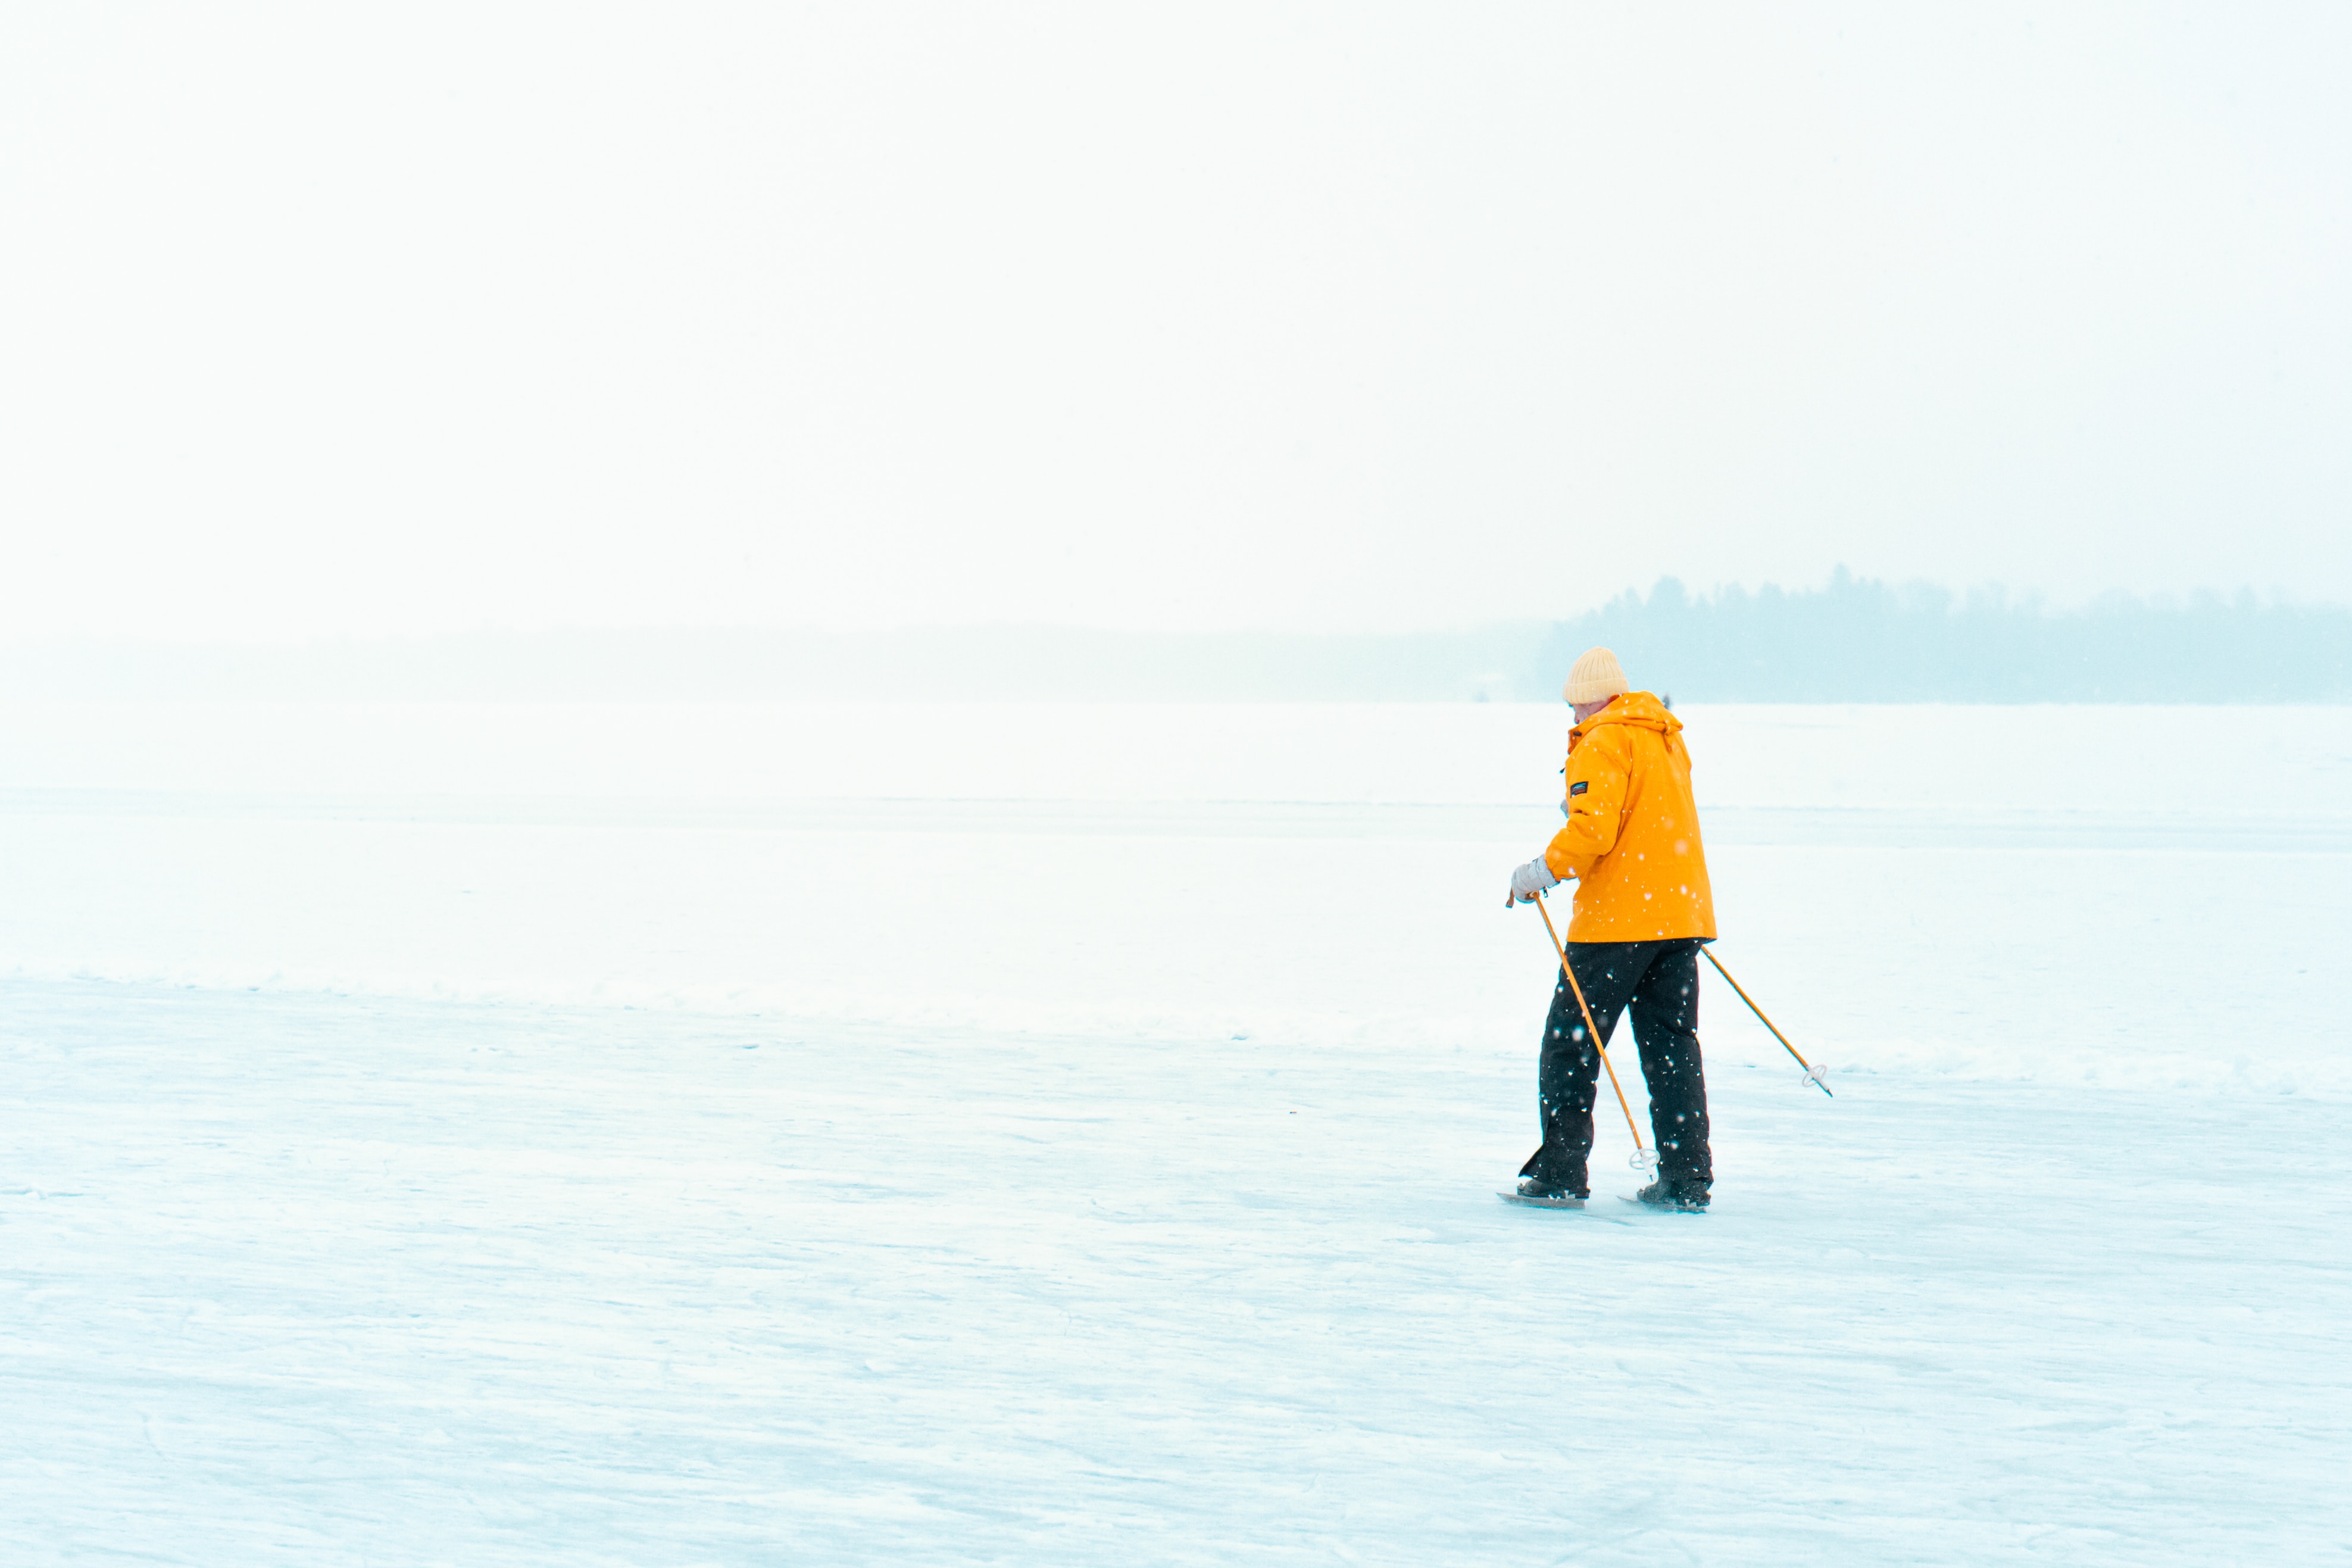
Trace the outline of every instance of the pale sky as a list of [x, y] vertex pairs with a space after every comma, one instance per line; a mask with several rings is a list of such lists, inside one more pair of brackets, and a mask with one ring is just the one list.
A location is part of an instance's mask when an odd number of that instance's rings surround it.
[[2312, 5], [74, 5], [0, 9], [0, 635], [268, 638], [551, 626], [877, 626], [1023, 621], [1171, 629], [1409, 630], [1563, 616], [1668, 573], [1695, 584], [1817, 582], [1840, 562], [1864, 574], [2085, 595], [2220, 586], [2352, 601], [2352, 6]]

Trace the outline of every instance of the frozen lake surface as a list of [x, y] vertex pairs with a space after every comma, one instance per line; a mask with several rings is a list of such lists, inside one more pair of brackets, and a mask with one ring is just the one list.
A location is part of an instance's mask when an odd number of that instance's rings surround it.
[[[2352, 1458], [2352, 1152], [2344, 944], [2352, 924], [2352, 718], [2343, 710], [1686, 710], [1731, 968], [1834, 1074], [1827, 1102], [1720, 987], [1704, 1003], [1720, 1179], [1710, 1215], [1527, 1212], [1494, 1199], [1534, 1142], [1533, 1047], [1552, 971], [1539, 924], [1500, 905], [1503, 876], [1549, 834], [1559, 709], [26, 709], [0, 713], [0, 1052], [7, 1062], [0, 1545], [9, 1562], [530, 1563], [2332, 1560], [2352, 1534], [2334, 1476]], [[2215, 794], [2198, 725], [2226, 723], [2243, 804]], [[1623, 1125], [1601, 1121], [1598, 1191], [1632, 1190]]]

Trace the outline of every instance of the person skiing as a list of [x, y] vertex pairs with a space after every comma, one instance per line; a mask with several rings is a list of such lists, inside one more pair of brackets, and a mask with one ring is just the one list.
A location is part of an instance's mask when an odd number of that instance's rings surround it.
[[[1702, 1058], [1696, 1030], [1699, 949], [1717, 934], [1681, 723], [1654, 694], [1632, 689], [1613, 651], [1597, 647], [1577, 659], [1563, 692], [1578, 721], [1569, 735], [1562, 813], [1568, 820], [1541, 855], [1513, 872], [1508, 903], [1528, 902], [1565, 879], [1578, 883], [1565, 953], [1604, 1046], [1629, 1005], [1649, 1099], [1658, 1164], [1655, 1179], [1636, 1195], [1645, 1204], [1691, 1212], [1706, 1208], [1713, 1179]], [[1599, 1060], [1579, 1002], [1565, 975], [1557, 975], [1538, 1068], [1543, 1143], [1522, 1169], [1519, 1196], [1559, 1204], [1586, 1198]]]

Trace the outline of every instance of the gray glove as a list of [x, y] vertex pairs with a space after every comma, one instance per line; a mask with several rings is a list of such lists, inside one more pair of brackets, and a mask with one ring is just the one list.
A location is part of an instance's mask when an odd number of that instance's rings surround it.
[[1557, 885], [1560, 879], [1551, 872], [1543, 858], [1538, 858], [1516, 868], [1511, 876], [1509, 902], [1533, 901], [1541, 891]]

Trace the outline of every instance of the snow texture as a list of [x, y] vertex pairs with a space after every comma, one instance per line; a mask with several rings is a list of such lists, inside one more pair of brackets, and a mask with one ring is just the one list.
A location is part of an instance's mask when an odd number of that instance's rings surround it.
[[[1538, 921], [1501, 906], [1505, 876], [1549, 833], [1557, 708], [19, 710], [0, 731], [0, 1053], [7, 1063], [0, 1272], [0, 1560], [208, 1563], [2184, 1562], [2342, 1560], [2352, 1520], [2333, 1477], [2352, 1458], [2352, 1197], [2342, 943], [2352, 931], [2352, 716], [2340, 710], [1687, 710], [1731, 969], [1834, 1076], [1825, 1101], [1711, 974], [1704, 1007], [1720, 1180], [1707, 1216], [1633, 1210], [1624, 1126], [1601, 1120], [1593, 1208], [1550, 1214], [1495, 1200], [1534, 1142], [1533, 1053], [1552, 967]], [[2203, 773], [2198, 724], [2229, 726], [2231, 777]]]

